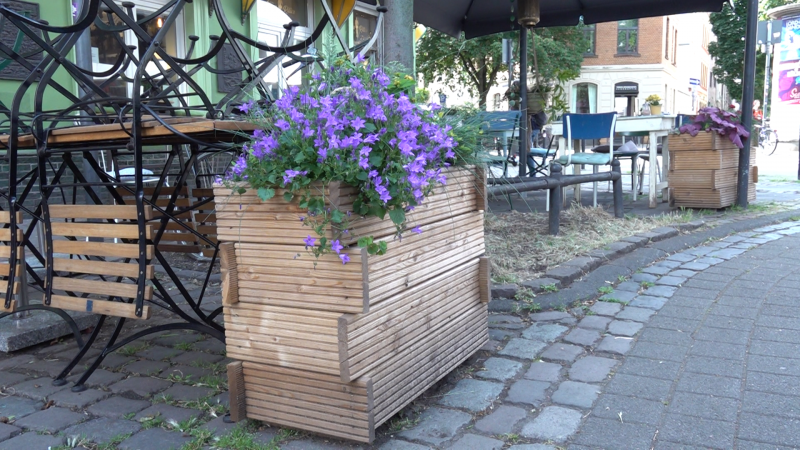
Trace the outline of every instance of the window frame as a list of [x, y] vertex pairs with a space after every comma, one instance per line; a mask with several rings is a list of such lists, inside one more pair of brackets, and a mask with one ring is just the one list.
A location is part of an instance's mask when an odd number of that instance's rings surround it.
[[[355, 13], [357, 12], [375, 17], [376, 23], [376, 28], [378, 24], [377, 20], [379, 16], [377, 9], [377, 5], [373, 5], [357, 0], [353, 11], [352, 30], [352, 42], [355, 46]], [[384, 28], [381, 22], [381, 27], [376, 30], [378, 37], [373, 48], [370, 52], [374, 51], [377, 56], [378, 61], [370, 61], [374, 65], [382, 65], [384, 61]]]
[[[639, 19], [627, 19], [630, 20], [636, 20], [636, 26], [622, 25], [620, 23], [626, 21], [617, 21], [617, 33], [616, 56], [639, 56], [638, 48], [639, 40]], [[632, 50], [620, 51], [624, 48], [628, 48], [630, 46], [620, 46], [620, 36], [624, 33], [627, 41], [630, 42], [631, 34], [635, 34], [635, 44]]]
[[[590, 40], [591, 48], [586, 51], [583, 55], [585, 57], [597, 57], [596, 49], [596, 45], [597, 29], [596, 24], [591, 24], [589, 25], [584, 25], [583, 33], [584, 31], [584, 37]], [[586, 36], [588, 35], [592, 36], [589, 38]]]

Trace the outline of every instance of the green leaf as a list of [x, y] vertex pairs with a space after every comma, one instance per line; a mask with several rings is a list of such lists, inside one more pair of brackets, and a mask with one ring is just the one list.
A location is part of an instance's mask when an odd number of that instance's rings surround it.
[[365, 128], [366, 132], [371, 133], [377, 130], [377, 128], [373, 123], [369, 122], [367, 122], [364, 127], [364, 130]]
[[274, 197], [275, 194], [275, 190], [271, 188], [266, 188], [262, 187], [257, 190], [258, 197], [263, 201], [266, 201]]
[[306, 155], [305, 153], [301, 151], [296, 154], [294, 158], [294, 161], [299, 164], [300, 163], [304, 162], [306, 159]]
[[358, 239], [358, 246], [361, 247], [366, 247], [372, 244], [373, 240], [372, 236], [365, 236], [367, 237], [362, 237]]
[[237, 193], [241, 195], [243, 195], [246, 191], [247, 190], [243, 187], [239, 187], [237, 190]]
[[363, 181], [369, 180], [368, 179], [368, 172], [359, 172], [357, 175], [357, 179]]
[[375, 167], [380, 167], [383, 162], [383, 156], [379, 154], [371, 154], [369, 158], [369, 164]]
[[344, 220], [345, 216], [342, 212], [337, 209], [334, 209], [331, 214], [331, 218], [332, 222], [336, 223], [340, 223]]
[[294, 195], [293, 193], [286, 191], [288, 192], [284, 192], [283, 197], [285, 201], [289, 202], [293, 199]]
[[367, 246], [367, 250], [369, 254], [373, 255], [377, 254], [380, 248], [378, 244], [372, 243]]
[[387, 212], [385, 208], [375, 205], [377, 206], [374, 206], [370, 207], [369, 212], [368, 214], [376, 217], [382, 220], [385, 219], [386, 213]]
[[378, 254], [382, 255], [385, 254], [388, 248], [388, 246], [386, 242], [385, 241], [381, 241], [380, 243], [379, 241], [379, 247], [380, 249]]
[[389, 215], [393, 223], [397, 225], [401, 225], [405, 220], [405, 213], [403, 209], [401, 208], [395, 208], [389, 211]]

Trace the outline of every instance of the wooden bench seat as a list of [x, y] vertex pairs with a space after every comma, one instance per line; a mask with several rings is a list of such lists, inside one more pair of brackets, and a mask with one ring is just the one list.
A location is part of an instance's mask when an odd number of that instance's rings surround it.
[[[7, 228], [0, 228], [0, 258], [7, 260], [0, 264], [0, 292], [7, 293], [14, 297], [20, 294], [21, 285], [20, 278], [22, 265], [18, 263], [23, 254], [23, 231], [17, 227], [16, 232], [17, 249], [15, 262], [10, 261], [11, 253], [11, 216], [9, 211], [0, 211], [0, 225]], [[12, 298], [8, 308], [5, 307], [5, 297], [0, 304], [0, 312], [15, 312], [17, 305], [17, 298]], [[17, 226], [21, 225], [23, 218], [21, 212], [17, 212], [15, 221]], [[9, 283], [13, 277], [13, 285], [9, 292]], [[14, 268], [14, 276], [11, 277], [12, 265]]]
[[[140, 272], [139, 261], [139, 239], [153, 240], [154, 234], [153, 224], [149, 222], [141, 232], [136, 222], [140, 214], [149, 221], [153, 216], [152, 208], [147, 205], [141, 213], [133, 205], [50, 205], [49, 209], [51, 240], [48, 247], [54, 252], [52, 277], [45, 281], [55, 291], [63, 291], [67, 296], [51, 292], [50, 299], [45, 293], [45, 304], [65, 310], [88, 312], [135, 319], [148, 319], [151, 314], [149, 306], [143, 305], [141, 316], [136, 316], [136, 300], [149, 301], [153, 296], [153, 287], [145, 282], [144, 290], [139, 289], [140, 281], [154, 278], [154, 267], [148, 263], [144, 272]], [[111, 262], [103, 260], [92, 260], [88, 257], [128, 258], [131, 262]], [[153, 244], [147, 244], [144, 257], [149, 261], [154, 255]], [[102, 238], [107, 240], [102, 242], [91, 241], [85, 238]], [[55, 257], [65, 253], [68, 257]]]

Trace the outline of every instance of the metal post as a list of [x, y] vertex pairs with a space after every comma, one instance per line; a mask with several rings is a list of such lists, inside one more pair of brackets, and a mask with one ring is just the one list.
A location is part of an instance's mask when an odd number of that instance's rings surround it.
[[[754, 97], [755, 67], [755, 53], [758, 18], [758, 0], [748, 0], [745, 42], [745, 51], [743, 83], [742, 112], [742, 124], [747, 131], [751, 130], [753, 121], [752, 108]], [[737, 205], [742, 208], [747, 208], [748, 188], [750, 165], [751, 142], [753, 135], [743, 140], [744, 147], [740, 150], [737, 186]]]
[[527, 99], [527, 78], [528, 74], [527, 65], [527, 51], [528, 31], [526, 27], [520, 27], [519, 34], [520, 58], [519, 57], [520, 69], [520, 120], [519, 143], [519, 177], [526, 177], [528, 149], [530, 141], [528, 136], [528, 132]]
[[772, 21], [768, 20], [766, 23], [767, 35], [767, 39], [765, 44], [766, 50], [765, 75], [764, 86], [763, 103], [762, 126], [762, 130], [766, 125], [766, 120], [767, 122], [770, 108], [771, 80], [771, 60], [772, 38]]
[[549, 235], [558, 235], [560, 222], [560, 214], [562, 207], [563, 201], [562, 197], [563, 191], [560, 181], [562, 176], [562, 166], [556, 162], [550, 165], [550, 175], [549, 177], [556, 181], [555, 186], [550, 188], [548, 193], [550, 202], [549, 221]]
[[[623, 189], [620, 163], [618, 159], [614, 159], [611, 164], [612, 170], [614, 208], [615, 218], [624, 218], [623, 199]], [[652, 166], [651, 162], [651, 177], [652, 175]]]

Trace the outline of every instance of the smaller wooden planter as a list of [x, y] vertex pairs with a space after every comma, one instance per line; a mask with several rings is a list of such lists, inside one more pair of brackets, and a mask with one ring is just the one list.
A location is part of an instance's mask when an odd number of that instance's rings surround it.
[[[736, 201], [737, 191], [737, 172], [740, 150], [729, 139], [714, 132], [702, 132], [693, 137], [688, 134], [674, 135], [669, 138], [670, 165], [669, 182], [671, 193], [671, 206], [682, 207], [718, 209], [732, 205]], [[755, 201], [755, 184], [757, 180], [757, 168], [755, 164], [755, 152], [751, 152], [750, 171], [750, 183], [748, 189], [748, 201]]]
[[[406, 233], [401, 241], [393, 239], [394, 227], [389, 220], [359, 219], [351, 223], [351, 235], [371, 235], [390, 244], [387, 255], [373, 257], [356, 247], [346, 250], [352, 260], [344, 266], [333, 254], [316, 261], [306, 253], [301, 239], [314, 232], [299, 220], [302, 210], [279, 194], [265, 203], [251, 193], [240, 196], [220, 187], [215, 188], [223, 280], [223, 299], [228, 357], [238, 360], [229, 367], [232, 417], [236, 420], [247, 417], [327, 435], [371, 443], [375, 429], [479, 349], [488, 340], [487, 305], [489, 298], [489, 262], [484, 255], [483, 214], [485, 207], [485, 176], [472, 170], [449, 169], [445, 185], [413, 212], [412, 220], [424, 230], [422, 234]], [[330, 185], [325, 193], [344, 211], [352, 202], [355, 191], [348, 186]]]

